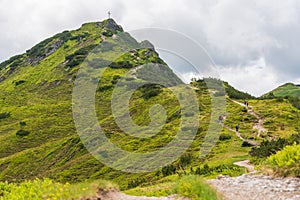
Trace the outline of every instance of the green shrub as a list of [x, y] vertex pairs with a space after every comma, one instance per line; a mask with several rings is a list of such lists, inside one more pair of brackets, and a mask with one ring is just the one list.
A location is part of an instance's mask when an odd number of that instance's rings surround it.
[[222, 141], [229, 140], [232, 138], [231, 135], [227, 134], [220, 134], [219, 139], [220, 140]]
[[141, 185], [142, 184], [146, 182], [146, 179], [144, 178], [138, 178], [134, 180], [133, 180], [128, 183], [127, 189], [131, 189]]
[[70, 37], [69, 40], [74, 40], [78, 41], [78, 42], [82, 40], [86, 40], [87, 38], [91, 36], [88, 32], [85, 32], [82, 34]]
[[245, 147], [253, 147], [254, 145], [247, 141], [243, 141], [242, 145], [240, 146]]
[[19, 62], [19, 59], [20, 61], [23, 57], [23, 55], [16, 55], [18, 56], [14, 56], [12, 57], [8, 60], [1, 63], [0, 64], [0, 70], [13, 63], [14, 62]]
[[17, 131], [16, 135], [22, 137], [26, 136], [30, 134], [30, 132], [22, 129], [18, 131]]
[[10, 68], [14, 69], [21, 65], [23, 62], [20, 58], [19, 60], [17, 60], [10, 65]]
[[233, 165], [225, 165], [223, 164], [215, 166], [210, 166], [206, 164], [202, 167], [198, 167], [193, 173], [197, 175], [201, 175], [205, 176], [216, 175], [220, 174], [233, 176], [234, 175], [240, 175], [243, 173], [243, 169], [237, 166]]
[[210, 88], [210, 89], [214, 89], [217, 92], [213, 95], [216, 96], [223, 96], [225, 95], [223, 90], [225, 89], [226, 94], [231, 98], [234, 99], [256, 99], [255, 97], [247, 93], [243, 92], [237, 90], [231, 86], [226, 82], [224, 82], [218, 79], [212, 78], [204, 78], [206, 79], [201, 79], [195, 80], [197, 79], [192, 79], [192, 85], [193, 85], [198, 88], [203, 90], [207, 90], [207, 84], [209, 84]]
[[267, 160], [269, 162], [270, 166], [274, 171], [277, 175], [285, 177], [288, 176], [300, 177], [300, 145], [294, 144], [290, 146], [287, 146], [282, 150], [278, 152], [274, 155], [270, 156]]
[[0, 120], [3, 119], [8, 118], [12, 115], [8, 112], [3, 112], [5, 113], [0, 113]]
[[126, 60], [120, 60], [122, 61], [112, 62], [109, 66], [109, 67], [114, 68], [132, 68], [134, 66], [130, 61]]
[[147, 84], [143, 86], [139, 89], [142, 93], [142, 97], [145, 99], [148, 99], [152, 97], [154, 97], [158, 95], [162, 92], [162, 89], [160, 85], [152, 84]]
[[15, 86], [17, 86], [25, 83], [27, 81], [23, 80], [19, 80], [19, 81], [14, 82]]
[[287, 138], [280, 138], [276, 140], [268, 141], [263, 141], [260, 145], [259, 147], [253, 147], [250, 152], [250, 155], [254, 157], [261, 158], [266, 158], [276, 153], [281, 150], [286, 146], [291, 145], [294, 143], [300, 144], [300, 134], [295, 134], [293, 135], [286, 139]]
[[88, 46], [87, 46], [80, 49], [76, 51], [72, 54], [65, 57], [65, 60], [68, 61], [66, 65], [66, 68], [72, 68], [81, 64], [85, 59], [90, 52], [94, 50], [97, 46], [97, 44], [93, 44]]
[[118, 83], [118, 82], [121, 78], [121, 76], [120, 75], [116, 75], [112, 78], [114, 79], [110, 82], [114, 85]]
[[275, 99], [276, 97], [273, 92], [272, 92], [268, 93], [268, 94], [261, 97], [259, 99], [263, 100], [268, 99]]
[[295, 107], [298, 109], [300, 109], [300, 98], [296, 97], [288, 97], [289, 102]]
[[176, 193], [190, 198], [193, 200], [215, 200], [219, 199], [219, 198], [216, 191], [212, 188], [203, 180], [199, 176], [195, 175], [190, 175], [188, 176], [184, 176], [179, 179], [173, 189], [175, 194]]
[[233, 99], [256, 99], [255, 97], [247, 93], [239, 91], [240, 90], [237, 90], [231, 86], [226, 82], [224, 82], [226, 92], [229, 97]]
[[277, 97], [276, 100], [276, 102], [280, 102], [278, 103], [284, 102], [284, 98], [282, 97]]
[[26, 126], [26, 122], [22, 121], [18, 124], [20, 124], [20, 126]]
[[270, 156], [268, 160], [272, 165], [277, 166], [281, 168], [290, 166], [300, 161], [300, 145], [297, 145], [295, 142], [295, 144], [291, 146], [287, 146], [283, 148], [283, 150], [278, 152], [274, 155]]
[[161, 171], [163, 176], [165, 177], [171, 175], [175, 174], [177, 170], [175, 166], [171, 165], [166, 165], [168, 166], [163, 167]]
[[103, 85], [105, 86], [100, 86], [97, 91], [99, 92], [103, 92], [109, 90], [113, 88], [113, 85]]
[[102, 34], [107, 37], [109, 37], [113, 36], [113, 32], [110, 30], [105, 30]]
[[180, 157], [179, 164], [181, 168], [185, 168], [184, 167], [189, 165], [190, 164], [191, 164], [193, 158], [192, 155], [193, 154], [187, 153], [185, 154], [184, 154]]

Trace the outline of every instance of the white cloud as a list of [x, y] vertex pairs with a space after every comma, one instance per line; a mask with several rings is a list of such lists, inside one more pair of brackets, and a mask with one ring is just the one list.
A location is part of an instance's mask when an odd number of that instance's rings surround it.
[[264, 59], [260, 57], [260, 59], [251, 62], [245, 66], [236, 66], [218, 67], [221, 78], [226, 81], [233, 85], [238, 89], [252, 94], [256, 96], [260, 96], [266, 93], [266, 91], [270, 91], [280, 84], [277, 79], [277, 78], [272, 70], [272, 68], [268, 67]]

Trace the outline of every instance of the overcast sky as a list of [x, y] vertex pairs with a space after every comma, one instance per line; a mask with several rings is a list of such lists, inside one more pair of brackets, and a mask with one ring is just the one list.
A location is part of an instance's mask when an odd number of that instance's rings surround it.
[[300, 83], [300, 0], [294, 0], [209, 0], [116, 0], [40, 0], [0, 0], [0, 62], [12, 56], [23, 52], [42, 40], [62, 31], [78, 28], [83, 23], [91, 21], [100, 21], [107, 17], [107, 10], [112, 11], [112, 17], [127, 31], [148, 27], [158, 27], [176, 30], [192, 38], [205, 47], [209, 54], [213, 59], [219, 70], [221, 78], [229, 82], [237, 88], [255, 95], [260, 95], [285, 82], [291, 82]]

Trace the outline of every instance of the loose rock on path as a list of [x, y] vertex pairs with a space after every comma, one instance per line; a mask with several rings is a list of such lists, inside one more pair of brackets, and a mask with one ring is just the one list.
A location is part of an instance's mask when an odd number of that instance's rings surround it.
[[238, 177], [219, 176], [217, 179], [211, 180], [206, 181], [218, 190], [218, 192], [224, 195], [225, 199], [232, 200], [300, 200], [300, 179], [296, 178], [273, 178], [269, 176], [259, 175], [245, 174]]

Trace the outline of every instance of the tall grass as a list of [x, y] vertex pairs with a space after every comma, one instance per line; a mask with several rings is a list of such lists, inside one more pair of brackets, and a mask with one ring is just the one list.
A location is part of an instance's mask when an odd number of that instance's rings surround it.
[[55, 182], [49, 179], [45, 179], [41, 180], [37, 179], [32, 181], [26, 181], [20, 184], [9, 183], [5, 182], [0, 182], [0, 200], [57, 200], [61, 199], [65, 200], [72, 199], [77, 199], [85, 197], [90, 197], [95, 196], [98, 188], [111, 188], [116, 186], [106, 181], [97, 181], [90, 183], [84, 183], [76, 184], [72, 185], [68, 183], [63, 184], [61, 183]]
[[192, 175], [188, 175], [190, 176], [184, 176], [179, 179], [174, 187], [174, 193], [191, 198], [193, 200], [214, 200], [221, 199], [221, 198], [214, 189], [209, 186], [200, 176]]

